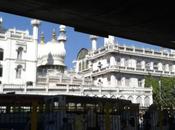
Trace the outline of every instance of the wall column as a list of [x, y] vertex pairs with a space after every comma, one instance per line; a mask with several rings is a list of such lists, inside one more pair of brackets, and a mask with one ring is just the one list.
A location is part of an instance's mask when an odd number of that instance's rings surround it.
[[145, 69], [145, 61], [141, 61], [141, 69]]
[[165, 71], [167, 71], [168, 73], [169, 69], [169, 64], [165, 64]]
[[115, 58], [116, 57], [112, 56], [110, 58], [110, 66], [115, 66], [116, 64]]
[[162, 63], [160, 61], [157, 65], [158, 69], [158, 71], [162, 71]]
[[114, 74], [112, 74], [111, 77], [110, 81], [111, 83], [110, 82], [111, 87], [115, 87], [116, 85], [116, 78]]
[[125, 87], [125, 79], [127, 78], [123, 77], [121, 79], [121, 86], [124, 87]]
[[125, 67], [125, 58], [121, 58], [120, 61], [120, 66]]
[[175, 72], [175, 65], [172, 65], [172, 72]]
[[150, 62], [150, 70], [154, 70], [154, 63], [152, 62]]

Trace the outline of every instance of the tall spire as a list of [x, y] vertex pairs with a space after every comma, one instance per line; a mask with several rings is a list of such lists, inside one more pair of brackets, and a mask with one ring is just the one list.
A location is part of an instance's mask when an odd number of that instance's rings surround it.
[[97, 39], [98, 37], [94, 35], [90, 35], [91, 42], [92, 46], [92, 50], [96, 50], [97, 48]]
[[40, 43], [43, 44], [45, 43], [45, 39], [44, 34], [45, 33], [41, 32]]
[[67, 40], [66, 31], [65, 32], [66, 26], [64, 25], [60, 25], [59, 29], [61, 29], [59, 31], [60, 33], [58, 37], [58, 41], [61, 42], [61, 41], [64, 42]]
[[31, 23], [33, 27], [33, 38], [34, 40], [38, 40], [38, 35], [39, 25], [41, 24], [40, 20], [34, 19], [30, 21], [32, 22]]
[[56, 41], [56, 33], [55, 29], [53, 29], [52, 34], [52, 41]]

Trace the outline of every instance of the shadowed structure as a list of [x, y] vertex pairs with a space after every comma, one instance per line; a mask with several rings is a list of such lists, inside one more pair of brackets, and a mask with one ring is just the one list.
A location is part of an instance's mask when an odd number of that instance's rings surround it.
[[130, 1], [128, 0], [122, 1], [124, 0], [110, 1], [100, 1], [100, 3], [96, 3], [93, 1], [80, 1], [46, 0], [13, 0], [0, 0], [0, 11], [16, 14], [24, 16], [36, 18], [56, 23], [64, 24], [70, 26], [75, 27], [75, 30], [88, 33], [99, 35], [103, 36], [112, 35], [153, 44], [171, 48], [175, 48], [174, 44], [175, 40], [175, 21], [173, 17], [173, 4], [169, 2], [160, 2], [162, 1], [155, 2], [147, 0], [142, 1], [138, 0], [134, 0]]

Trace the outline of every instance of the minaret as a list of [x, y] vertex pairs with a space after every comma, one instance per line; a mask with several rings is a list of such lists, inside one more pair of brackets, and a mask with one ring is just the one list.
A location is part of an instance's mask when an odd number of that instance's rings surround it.
[[61, 48], [59, 49], [63, 49], [61, 50], [62, 52], [63, 57], [65, 57], [66, 53], [65, 47], [64, 44], [65, 44], [67, 40], [66, 32], [65, 28], [66, 30], [66, 26], [64, 25], [60, 25], [59, 30], [60, 28], [59, 33], [59, 35], [57, 39], [59, 43]]
[[32, 79], [29, 80], [34, 82], [34, 86], [36, 84], [36, 80], [37, 66], [38, 49], [38, 37], [40, 22], [41, 24], [40, 20], [34, 19], [30, 21], [32, 22], [31, 23], [33, 27], [33, 43], [30, 44], [28, 48], [28, 49], [30, 52], [30, 57], [33, 62], [32, 64], [31, 62], [30, 69], [30, 75], [32, 75]]
[[34, 19], [30, 21], [32, 22], [31, 23], [33, 27], [33, 38], [34, 40], [38, 40], [38, 36], [39, 28], [40, 22], [41, 24], [40, 20]]
[[38, 40], [39, 26], [41, 22], [39, 20], [35, 19], [31, 20], [31, 23], [33, 27], [33, 50], [32, 48], [33, 52], [31, 57], [35, 62], [37, 60], [38, 48]]
[[60, 31], [58, 38], [57, 39], [60, 44], [61, 44], [62, 48], [65, 48], [64, 45], [67, 40], [66, 31], [65, 32], [66, 26], [64, 25], [60, 25], [59, 30], [60, 28], [59, 33]]
[[92, 50], [95, 51], [97, 48], [97, 39], [98, 37], [94, 35], [90, 35], [91, 42], [92, 46]]
[[[62, 61], [64, 64], [64, 60], [66, 55], [65, 45], [63, 44], [65, 44], [67, 40], [66, 32], [65, 28], [66, 30], [66, 26], [64, 25], [60, 25], [59, 27], [60, 31], [59, 29], [59, 35], [57, 39], [59, 44], [59, 55], [62, 57], [63, 61]], [[65, 68], [65, 66], [63, 69], [63, 73]]]
[[59, 31], [60, 33], [57, 40], [60, 42], [58, 43], [65, 43], [67, 39], [66, 33], [65, 28], [66, 30], [66, 26], [64, 25], [60, 25], [59, 29], [61, 29]]
[[45, 33], [41, 32], [40, 43], [41, 44], [45, 44], [45, 39], [44, 34]]
[[56, 33], [55, 29], [53, 29], [52, 34], [52, 41], [55, 42], [57, 41], [56, 37]]

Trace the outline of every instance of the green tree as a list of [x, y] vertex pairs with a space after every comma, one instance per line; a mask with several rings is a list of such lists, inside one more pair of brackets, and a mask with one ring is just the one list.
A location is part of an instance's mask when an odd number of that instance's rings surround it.
[[154, 77], [150, 75], [145, 77], [145, 87], [152, 87], [153, 91], [153, 100], [154, 104], [159, 105], [157, 106], [168, 107], [175, 107], [175, 77]]

